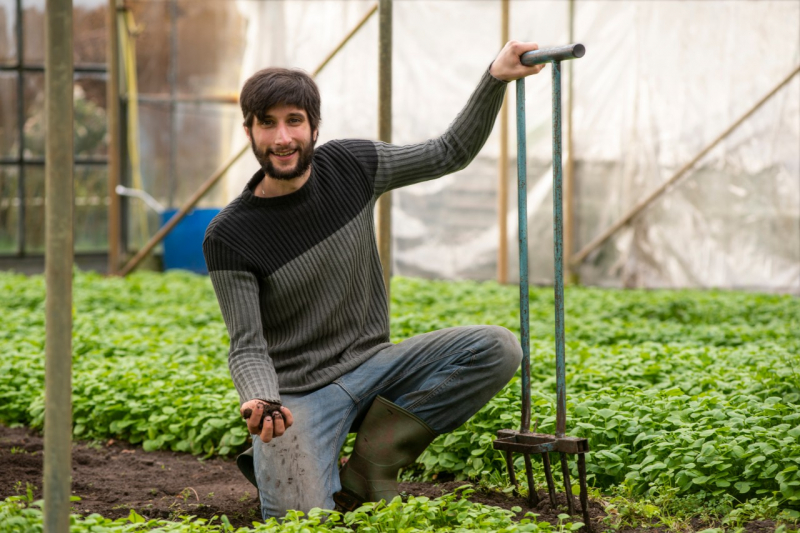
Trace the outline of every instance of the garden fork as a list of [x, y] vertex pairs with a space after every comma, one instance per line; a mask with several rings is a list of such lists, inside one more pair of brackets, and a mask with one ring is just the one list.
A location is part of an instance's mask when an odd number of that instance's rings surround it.
[[565, 374], [562, 209], [562, 178], [561, 85], [561, 61], [579, 58], [585, 54], [585, 47], [579, 43], [560, 47], [528, 52], [521, 56], [522, 64], [529, 66], [551, 62], [552, 74], [553, 172], [555, 292], [556, 364], [557, 387], [556, 426], [555, 435], [530, 432], [531, 404], [530, 381], [530, 350], [527, 222], [525, 94], [524, 77], [516, 81], [519, 240], [521, 345], [523, 350], [522, 369], [522, 410], [520, 431], [501, 429], [493, 445], [494, 449], [505, 451], [507, 467], [512, 485], [517, 486], [512, 457], [513, 452], [523, 453], [529, 491], [528, 500], [531, 507], [540, 503], [533, 480], [530, 454], [541, 454], [551, 506], [556, 507], [555, 488], [549, 456], [549, 452], [559, 452], [569, 514], [575, 511], [567, 461], [567, 454], [577, 454], [580, 489], [580, 499], [585, 529], [591, 532], [588, 504], [585, 455], [589, 450], [588, 439], [566, 436], [566, 397]]

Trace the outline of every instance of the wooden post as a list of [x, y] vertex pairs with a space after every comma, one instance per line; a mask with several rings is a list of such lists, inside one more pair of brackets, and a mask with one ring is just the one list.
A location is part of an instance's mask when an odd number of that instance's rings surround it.
[[[500, 112], [500, 148], [498, 166], [498, 239], [497, 272], [497, 281], [503, 284], [507, 283], [508, 273], [508, 234], [507, 223], [508, 201], [508, 133], [509, 118], [508, 111], [508, 98], [506, 94]], [[509, 0], [502, 0], [501, 9], [501, 47], [509, 40]]]
[[119, 88], [119, 40], [118, 36], [116, 0], [108, 0], [106, 21], [108, 30], [107, 57], [108, 70], [107, 75], [107, 128], [109, 141], [108, 150], [108, 162], [107, 173], [109, 202], [108, 213], [108, 266], [106, 271], [110, 274], [114, 274], [120, 266], [121, 238], [121, 211], [120, 198], [116, 191], [116, 187], [120, 184], [121, 169], [120, 154], [120, 111]]
[[[567, 104], [566, 115], [567, 128], [566, 141], [566, 151], [567, 155], [564, 176], [564, 207], [563, 248], [564, 252], [563, 259], [566, 283], [571, 284], [577, 282], [577, 274], [570, 266], [570, 259], [574, 246], [574, 172], [573, 127], [573, 97], [574, 61], [569, 61], [568, 66]], [[569, 43], [575, 42], [574, 35], [574, 22], [575, 0], [569, 0]]]
[[72, 419], [71, 395], [72, 297], [74, 187], [73, 182], [73, 67], [72, 0], [47, 0], [45, 14], [46, 21], [45, 42], [45, 112], [46, 136], [45, 159], [45, 211], [46, 243], [45, 266], [46, 290], [45, 313], [46, 336], [45, 341], [45, 405], [44, 436], [44, 532], [49, 533], [67, 533], [69, 529]]
[[[390, 143], [392, 135], [392, 24], [392, 0], [379, 0], [379, 28], [378, 103], [379, 107], [378, 116], [378, 134], [379, 140]], [[387, 295], [387, 307], [390, 303], [391, 255], [391, 192], [386, 192], [379, 198], [377, 205], [377, 240]]]

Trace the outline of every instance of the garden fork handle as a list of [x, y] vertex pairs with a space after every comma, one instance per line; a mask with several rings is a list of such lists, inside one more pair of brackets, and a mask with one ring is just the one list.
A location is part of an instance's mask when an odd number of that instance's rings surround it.
[[527, 52], [521, 55], [521, 61], [523, 65], [530, 66], [547, 63], [553, 61], [560, 61], [580, 58], [585, 55], [585, 46], [579, 43]]

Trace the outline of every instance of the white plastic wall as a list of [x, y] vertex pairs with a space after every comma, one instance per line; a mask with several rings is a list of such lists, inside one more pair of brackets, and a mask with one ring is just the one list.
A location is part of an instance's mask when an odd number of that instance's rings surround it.
[[[575, 41], [587, 45], [586, 57], [564, 64], [564, 113], [568, 67], [574, 68], [575, 252], [681, 167], [800, 64], [800, 1], [587, 1], [575, 1]], [[796, 77], [651, 207], [589, 257], [578, 270], [583, 284], [620, 287], [720, 287], [800, 293], [800, 76]], [[500, 1], [452, 0], [430, 1], [394, 0], [393, 142], [416, 142], [440, 134], [453, 119], [500, 47]], [[394, 192], [394, 274], [454, 279], [495, 279], [498, 235], [496, 199], [499, 138], [496, 128], [479, 157], [463, 172]], [[241, 81], [263, 66], [292, 66], [311, 71], [373, 4], [367, 1], [237, 1], [237, 7], [248, 20], [248, 48], [243, 63]], [[317, 78], [323, 98], [320, 142], [342, 137], [376, 138], [377, 128], [377, 19], [375, 15]], [[532, 282], [551, 283], [553, 274], [550, 68], [526, 82], [530, 274]], [[520, 40], [534, 40], [544, 47], [568, 43], [568, 1], [511, 1], [511, 37]], [[518, 280], [514, 115], [510, 119], [509, 208], [510, 280]], [[258, 166], [250, 154], [228, 174], [228, 201], [237, 195]], [[231, 142], [237, 148], [247, 141], [241, 132]]]

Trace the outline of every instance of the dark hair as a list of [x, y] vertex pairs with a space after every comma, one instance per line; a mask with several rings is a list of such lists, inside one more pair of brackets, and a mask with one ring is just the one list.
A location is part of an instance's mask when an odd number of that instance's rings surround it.
[[271, 67], [259, 71], [252, 75], [245, 83], [241, 91], [239, 100], [244, 119], [244, 126], [251, 129], [254, 116], [263, 121], [268, 110], [277, 105], [294, 105], [306, 112], [312, 131], [317, 131], [320, 120], [320, 97], [317, 85], [309, 75], [302, 70]]

